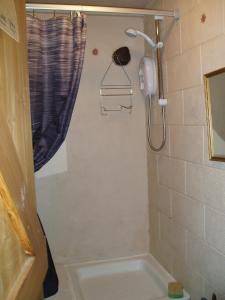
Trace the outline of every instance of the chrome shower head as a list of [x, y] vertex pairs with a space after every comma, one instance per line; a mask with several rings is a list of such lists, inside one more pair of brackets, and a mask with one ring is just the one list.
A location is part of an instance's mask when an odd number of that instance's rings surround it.
[[144, 38], [144, 39], [151, 47], [155, 49], [158, 48], [162, 48], [163, 46], [163, 42], [160, 42], [157, 44], [148, 36], [144, 33], [138, 30], [131, 28], [129, 28], [125, 30], [126, 35], [127, 35], [132, 38], [134, 38], [138, 36], [140, 36]]

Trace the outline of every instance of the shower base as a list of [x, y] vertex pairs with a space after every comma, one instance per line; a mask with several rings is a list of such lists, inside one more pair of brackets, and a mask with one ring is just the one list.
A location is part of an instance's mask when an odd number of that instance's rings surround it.
[[[141, 256], [133, 258], [117, 260], [108, 262], [92, 263], [75, 265], [68, 268], [73, 287], [74, 287], [75, 300], [157, 300], [167, 300], [167, 290], [168, 282], [174, 281], [174, 278], [164, 270], [161, 266], [152, 256], [148, 255], [146, 256]], [[191, 298], [185, 290], [183, 300], [188, 300]]]

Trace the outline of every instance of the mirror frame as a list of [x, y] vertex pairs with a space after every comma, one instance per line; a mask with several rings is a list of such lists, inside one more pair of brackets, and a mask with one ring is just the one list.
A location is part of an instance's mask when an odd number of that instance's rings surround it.
[[222, 68], [206, 74], [204, 74], [204, 85], [205, 97], [206, 113], [208, 137], [208, 147], [209, 159], [215, 161], [220, 161], [225, 162], [225, 153], [223, 157], [223, 155], [215, 154], [214, 148], [213, 145], [213, 134], [212, 115], [211, 98], [209, 84], [209, 79], [214, 76], [220, 74], [225, 73], [225, 67], [223, 68]]

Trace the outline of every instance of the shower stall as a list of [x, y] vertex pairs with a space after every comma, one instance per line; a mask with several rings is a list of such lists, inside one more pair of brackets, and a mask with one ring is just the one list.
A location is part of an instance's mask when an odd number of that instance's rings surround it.
[[[59, 18], [63, 15], [70, 19], [72, 14], [87, 14], [87, 38], [84, 62], [78, 94], [68, 133], [64, 143], [55, 155], [36, 175], [36, 184], [39, 213], [44, 225], [58, 273], [60, 282], [59, 294], [54, 299], [93, 300], [97, 299], [118, 300], [139, 299], [144, 300], [167, 299], [167, 283], [175, 280], [149, 253], [149, 217], [147, 163], [147, 143], [152, 151], [162, 150], [166, 140], [166, 100], [164, 96], [161, 54], [164, 44], [160, 34], [161, 23], [167, 18], [178, 19], [177, 13], [173, 11], [68, 5], [34, 4], [27, 4], [27, 13], [32, 14], [34, 18]], [[111, 62], [106, 84], [115, 95], [115, 86], [127, 90], [126, 74], [130, 80], [132, 103], [132, 112], [115, 110], [103, 116], [100, 111], [101, 97], [100, 91], [102, 78]], [[128, 65], [122, 67], [112, 63], [112, 54], [117, 48], [125, 46], [130, 50], [131, 60]], [[160, 123], [162, 128], [160, 145], [154, 143], [152, 107], [157, 105], [161, 116]], [[155, 37], [144, 34], [144, 16], [155, 17]], [[152, 50], [152, 57], [144, 57], [144, 40]], [[128, 101], [115, 96], [116, 105], [121, 105], [121, 101]], [[189, 296], [185, 290], [183, 299], [188, 300]], [[131, 37], [141, 37], [141, 39], [131, 39]]]

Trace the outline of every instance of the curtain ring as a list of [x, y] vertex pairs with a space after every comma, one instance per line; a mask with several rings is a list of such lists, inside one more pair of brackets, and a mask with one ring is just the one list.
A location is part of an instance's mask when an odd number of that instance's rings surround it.
[[54, 9], [53, 14], [53, 18], [56, 19], [56, 11]]
[[80, 11], [76, 11], [77, 17], [80, 17], [81, 15]]

